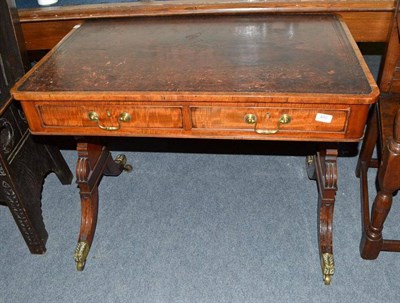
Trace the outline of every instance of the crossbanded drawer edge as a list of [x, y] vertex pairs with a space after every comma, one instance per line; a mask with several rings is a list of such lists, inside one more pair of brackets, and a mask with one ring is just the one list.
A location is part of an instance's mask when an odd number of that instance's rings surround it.
[[[350, 107], [335, 109], [304, 107], [298, 108], [292, 107], [288, 108], [284, 107], [232, 107], [198, 106], [190, 106], [191, 120], [192, 129], [201, 129], [250, 131], [254, 129], [254, 125], [246, 124], [243, 117], [247, 114], [253, 114], [257, 115], [257, 127], [262, 128], [273, 128], [277, 126], [277, 122], [282, 114], [287, 114], [291, 116], [291, 122], [285, 125], [280, 125], [280, 132], [288, 131], [293, 132], [342, 133], [346, 133], [351, 110]], [[267, 120], [267, 113], [269, 117]]]
[[[123, 123], [124, 129], [153, 128], [160, 128], [183, 129], [183, 119], [182, 106], [145, 106], [147, 105], [132, 106], [132, 104], [103, 106], [102, 104], [96, 105], [60, 105], [38, 104], [35, 106], [43, 128], [56, 127], [97, 128], [96, 122], [89, 120], [88, 113], [93, 111], [99, 114], [100, 123], [109, 126], [114, 125], [118, 123], [118, 116], [123, 112], [128, 113], [131, 117], [131, 121]], [[110, 112], [110, 117], [106, 114]]]

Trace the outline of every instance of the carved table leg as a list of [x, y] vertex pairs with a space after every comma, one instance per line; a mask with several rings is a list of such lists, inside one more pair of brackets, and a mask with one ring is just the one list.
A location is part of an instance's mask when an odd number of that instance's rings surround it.
[[337, 149], [327, 149], [316, 154], [313, 158], [309, 157], [307, 158], [308, 174], [311, 179], [316, 179], [318, 187], [318, 221], [319, 243], [320, 254], [322, 270], [324, 282], [327, 286], [330, 282], [334, 271], [333, 244], [332, 237], [334, 205], [337, 188]]
[[[392, 204], [392, 197], [394, 192], [400, 189], [400, 110], [399, 110], [396, 117], [394, 128], [394, 133], [393, 137], [389, 142], [383, 153], [378, 174], [378, 178], [379, 190], [373, 203], [370, 222], [365, 224], [361, 241], [360, 246], [361, 257], [365, 259], [376, 259], [378, 256], [381, 250], [399, 251], [399, 243], [396, 244], [397, 248], [396, 249], [392, 248], [387, 249], [382, 234], [383, 226]], [[386, 244], [390, 244], [390, 241], [386, 241]]]
[[78, 270], [82, 272], [94, 237], [97, 221], [98, 213], [98, 186], [102, 175], [117, 176], [124, 170], [131, 170], [130, 166], [126, 164], [126, 160], [125, 156], [119, 156], [113, 161], [111, 154], [104, 146], [94, 143], [78, 143], [77, 149], [78, 153], [78, 157], [76, 171], [77, 182], [80, 189], [81, 205], [81, 223], [77, 247], [75, 250], [74, 257]]

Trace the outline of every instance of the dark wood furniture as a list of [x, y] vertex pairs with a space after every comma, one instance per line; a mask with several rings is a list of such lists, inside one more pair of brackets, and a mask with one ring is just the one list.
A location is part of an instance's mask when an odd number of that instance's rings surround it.
[[76, 5], [60, 7], [54, 6], [19, 10], [22, 26], [26, 41], [26, 46], [29, 51], [50, 49], [58, 42], [76, 25], [88, 19], [117, 17], [177, 15], [236, 13], [333, 13], [340, 15], [346, 23], [357, 42], [387, 42], [391, 27], [396, 0], [346, 0], [342, 1], [326, 0], [312, 0], [308, 1], [290, 0], [257, 1], [251, 0], [191, 0], [153, 1], [146, 0], [130, 3], [109, 3], [92, 5], [82, 0], [82, 5]]
[[[393, 251], [400, 252], [400, 240], [384, 239], [383, 234], [383, 227], [391, 208], [394, 193], [400, 189], [400, 86], [399, 77], [400, 55], [399, 28], [400, 19], [397, 12], [391, 31], [382, 80], [380, 86], [383, 93], [378, 103], [374, 106], [372, 114], [367, 126], [366, 134], [360, 154], [356, 171], [356, 175], [360, 177], [362, 213], [362, 236], [360, 246], [360, 253], [363, 259], [376, 259], [381, 251]], [[368, 186], [368, 171], [371, 167], [378, 168], [377, 178], [378, 190], [370, 210]], [[377, 151], [377, 158], [372, 158], [375, 147]]]
[[81, 226], [75, 257], [79, 271], [83, 269], [96, 227], [98, 201], [98, 184], [102, 175], [118, 175], [126, 166], [124, 157], [112, 159], [108, 150], [97, 141], [99, 136], [117, 136], [231, 139], [236, 140], [319, 141], [319, 149], [307, 159], [309, 176], [317, 181], [318, 187], [320, 251], [324, 281], [328, 284], [334, 271], [332, 237], [333, 210], [337, 185], [337, 151], [339, 142], [357, 142], [362, 138], [370, 104], [375, 102], [379, 91], [356, 45], [343, 21], [335, 15], [273, 15], [195, 16], [93, 20], [74, 30], [13, 88], [13, 95], [20, 101], [27, 115], [30, 128], [34, 134], [82, 136], [78, 143], [77, 180], [80, 188], [82, 209]]
[[24, 75], [27, 61], [23, 43], [20, 50], [18, 43], [22, 41], [21, 31], [18, 21], [18, 16], [15, 7], [11, 1], [9, 6], [7, 0], [0, 0], [0, 115], [0, 203], [8, 206], [31, 253], [40, 254], [46, 251], [45, 246], [48, 236], [43, 220], [41, 210], [41, 194], [43, 179], [50, 172], [55, 172], [62, 183], [67, 184], [72, 181], [72, 174], [58, 149], [51, 146], [37, 143], [30, 134], [25, 116], [19, 104], [14, 102], [10, 94], [10, 89], [18, 79]]
[[[400, 95], [385, 95], [380, 98], [378, 106], [374, 111], [373, 116], [369, 122], [365, 140], [364, 141], [357, 168], [357, 174], [360, 178], [361, 182], [362, 224], [362, 237], [360, 245], [360, 249], [361, 257], [365, 259], [376, 259], [381, 251], [393, 251], [400, 252], [400, 240], [383, 239], [383, 230], [384, 224], [392, 206], [393, 194], [400, 189]], [[370, 209], [368, 187], [368, 169], [372, 167], [378, 168], [378, 191], [374, 199], [370, 214]], [[378, 151], [379, 155], [378, 160], [372, 158], [373, 150], [377, 144], [379, 144]]]

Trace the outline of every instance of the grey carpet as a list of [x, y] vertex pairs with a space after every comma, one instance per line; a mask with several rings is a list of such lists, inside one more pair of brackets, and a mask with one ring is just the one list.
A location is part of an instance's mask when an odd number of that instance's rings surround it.
[[[43, 214], [49, 235], [46, 254], [39, 256], [30, 254], [7, 208], [0, 206], [0, 275], [1, 279], [0, 302], [8, 303], [67, 302], [316, 302], [400, 302], [400, 254], [383, 252], [376, 261], [361, 260], [358, 249], [361, 232], [359, 182], [354, 173], [357, 157], [355, 153], [349, 153], [339, 159], [339, 178], [334, 220], [334, 248], [336, 271], [330, 286], [323, 286], [319, 261], [317, 238], [317, 190], [315, 182], [307, 179], [303, 155], [297, 153], [300, 145], [296, 145], [282, 155], [274, 155], [274, 143], [227, 143], [228, 148], [220, 150], [214, 141], [172, 142], [165, 140], [146, 141], [150, 146], [141, 149], [142, 140], [131, 139], [127, 156], [134, 169], [130, 174], [124, 173], [118, 177], [104, 177], [100, 186], [100, 207], [97, 231], [85, 270], [77, 273], [72, 257], [79, 229], [80, 205], [76, 184], [62, 186], [53, 173], [45, 179], [42, 201]], [[385, 229], [385, 236], [399, 237], [399, 210], [396, 200]], [[75, 166], [76, 151], [64, 149], [63, 153], [72, 170]], [[375, 170], [371, 170], [370, 179], [373, 184]], [[200, 143], [201, 149], [192, 146]]]

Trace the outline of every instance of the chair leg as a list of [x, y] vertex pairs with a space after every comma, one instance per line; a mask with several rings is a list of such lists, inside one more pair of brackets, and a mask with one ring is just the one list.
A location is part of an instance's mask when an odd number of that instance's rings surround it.
[[[376, 259], [383, 248], [384, 240], [382, 234], [383, 226], [391, 207], [393, 193], [400, 188], [400, 109], [397, 113], [394, 124], [394, 134], [383, 153], [382, 160], [379, 168], [378, 179], [379, 191], [373, 203], [371, 214], [371, 219], [368, 225], [366, 225], [363, 234], [360, 245], [360, 250], [362, 258], [367, 259]], [[399, 249], [393, 249], [393, 251], [397, 251]]]

